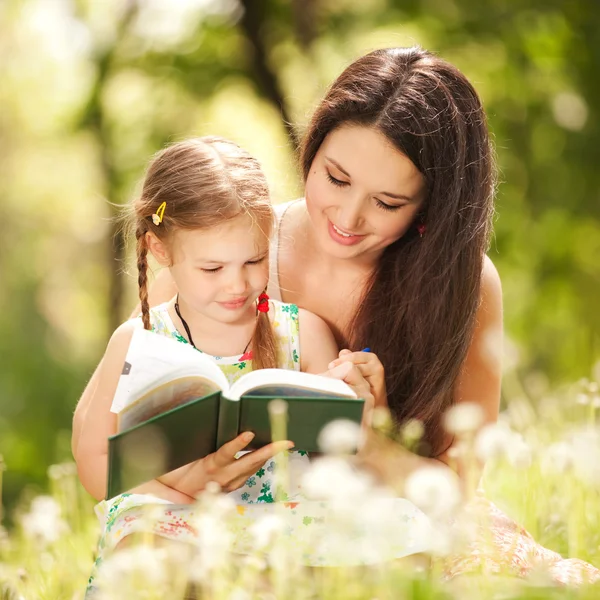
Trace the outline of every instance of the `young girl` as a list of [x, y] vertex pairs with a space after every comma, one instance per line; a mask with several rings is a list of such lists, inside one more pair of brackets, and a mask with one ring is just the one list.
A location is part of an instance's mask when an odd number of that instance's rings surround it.
[[[233, 143], [213, 136], [174, 144], [158, 154], [149, 167], [141, 196], [132, 204], [131, 221], [137, 242], [137, 257], [141, 317], [126, 322], [113, 334], [104, 357], [74, 414], [73, 450], [82, 484], [99, 501], [105, 493], [107, 470], [107, 437], [116, 432], [116, 416], [110, 409], [131, 335], [138, 326], [189, 344], [214, 358], [231, 383], [252, 368], [276, 367], [319, 373], [326, 371], [330, 362], [337, 357], [337, 345], [325, 321], [291, 304], [270, 300], [267, 295], [269, 239], [274, 219], [267, 184], [257, 161]], [[250, 442], [251, 434], [243, 433], [213, 454], [99, 505], [97, 511], [105, 523], [101, 549], [112, 549], [130, 534], [148, 527], [142, 508], [148, 504], [175, 503], [179, 508], [166, 510], [153, 531], [174, 541], [194, 538], [193, 528], [182, 526], [191, 518], [188, 506], [209, 481], [217, 481], [225, 491], [235, 490], [235, 501], [244, 506], [273, 503], [271, 456], [294, 445], [290, 441], [271, 444], [235, 460], [238, 453]], [[179, 291], [170, 301], [150, 309], [147, 290], [148, 251], [162, 267], [167, 267]], [[347, 363], [329, 374], [345, 379], [370, 404], [373, 400], [369, 386], [356, 367]], [[291, 475], [308, 460], [300, 451], [290, 453]], [[300, 490], [293, 477], [288, 493], [292, 500]], [[305, 515], [295, 510], [295, 518], [301, 523]], [[240, 532], [248, 522], [240, 521]], [[261, 516], [255, 509], [251, 516]]]

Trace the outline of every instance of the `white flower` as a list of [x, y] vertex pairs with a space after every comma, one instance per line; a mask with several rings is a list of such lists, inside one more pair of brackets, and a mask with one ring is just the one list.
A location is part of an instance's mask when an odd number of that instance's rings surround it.
[[254, 522], [249, 529], [249, 531], [253, 537], [254, 541], [255, 549], [262, 550], [273, 543], [275, 539], [281, 535], [285, 529], [286, 523], [284, 519], [277, 515], [271, 514], [263, 517]]
[[354, 453], [360, 444], [361, 438], [361, 429], [360, 425], [352, 421], [343, 419], [338, 419], [331, 422], [324, 426], [320, 432], [318, 438], [318, 443], [321, 450], [327, 454], [337, 454], [346, 455]]
[[449, 409], [446, 413], [444, 418], [446, 429], [451, 433], [459, 436], [475, 432], [480, 427], [483, 422], [484, 417], [483, 410], [480, 405], [472, 402], [460, 402]]
[[407, 479], [405, 485], [405, 492], [406, 498], [427, 514], [433, 518], [442, 518], [451, 514], [459, 505], [461, 498], [457, 475], [449, 469], [440, 467], [427, 466], [414, 471]]
[[529, 446], [519, 434], [513, 434], [513, 438], [508, 450], [507, 457], [510, 464], [515, 468], [524, 469], [531, 466], [532, 458], [531, 450]]
[[324, 457], [314, 461], [302, 477], [302, 488], [305, 494], [311, 499], [321, 499], [325, 500], [346, 499], [353, 502], [367, 495], [372, 486], [372, 482], [369, 476], [365, 473], [357, 471], [344, 459], [335, 457]]
[[592, 485], [600, 485], [600, 433], [595, 429], [589, 428], [576, 433], [573, 437], [572, 442], [573, 461], [574, 471], [579, 480]]
[[58, 503], [50, 496], [38, 496], [33, 501], [30, 508], [30, 512], [25, 514], [21, 518], [21, 525], [26, 536], [37, 541], [47, 544], [55, 542], [60, 536], [68, 530], [68, 526], [61, 517], [61, 509]]
[[478, 432], [475, 442], [475, 452], [478, 458], [484, 462], [505, 456], [507, 453], [513, 438], [513, 432], [505, 426], [495, 423], [486, 425]]
[[542, 472], [546, 475], [553, 473], [562, 474], [572, 467], [574, 458], [572, 447], [566, 442], [562, 441], [550, 445], [545, 451], [542, 457], [541, 464]]
[[143, 544], [138, 544], [112, 553], [101, 563], [98, 573], [97, 584], [101, 590], [124, 590], [129, 588], [137, 582], [142, 582], [146, 585], [153, 588], [166, 585], [168, 578], [168, 574], [166, 566], [169, 557], [165, 548], [158, 548]]

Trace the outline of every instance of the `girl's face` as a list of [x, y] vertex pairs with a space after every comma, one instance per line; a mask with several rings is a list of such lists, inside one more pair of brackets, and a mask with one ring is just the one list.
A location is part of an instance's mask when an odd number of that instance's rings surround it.
[[269, 239], [249, 215], [242, 215], [217, 227], [206, 230], [179, 230], [174, 235], [169, 258], [171, 274], [178, 288], [180, 297], [190, 308], [215, 321], [225, 323], [236, 323], [255, 316], [257, 297], [267, 288], [269, 265], [268, 259]]
[[337, 258], [350, 259], [359, 257], [376, 260], [385, 248], [403, 236], [413, 222], [423, 202], [425, 194], [425, 180], [410, 159], [396, 149], [383, 134], [372, 128], [358, 125], [343, 125], [327, 135], [313, 161], [306, 182], [306, 204], [318, 243], [326, 253]]

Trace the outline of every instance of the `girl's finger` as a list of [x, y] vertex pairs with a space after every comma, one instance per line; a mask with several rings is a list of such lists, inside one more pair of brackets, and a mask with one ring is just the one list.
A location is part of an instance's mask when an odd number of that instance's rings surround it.
[[294, 443], [290, 441], [287, 440], [270, 443], [255, 451], [247, 454], [237, 460], [231, 470], [231, 477], [236, 478], [245, 476], [246, 478], [252, 475], [270, 459], [282, 451], [289, 450], [294, 447]]
[[222, 468], [234, 463], [236, 455], [245, 448], [251, 442], [254, 437], [254, 433], [250, 432], [244, 432], [229, 442], [222, 445], [214, 454], [214, 464], [216, 468]]

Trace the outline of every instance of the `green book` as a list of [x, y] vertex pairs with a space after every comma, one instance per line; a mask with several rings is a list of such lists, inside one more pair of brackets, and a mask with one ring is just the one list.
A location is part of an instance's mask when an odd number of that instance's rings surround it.
[[364, 402], [344, 382], [322, 376], [280, 369], [266, 369], [248, 372], [231, 386], [213, 359], [190, 346], [158, 334], [140, 329], [133, 334], [111, 409], [118, 415], [117, 433], [109, 438], [108, 461], [107, 499], [206, 456], [244, 431], [254, 431], [255, 437], [247, 449], [257, 449], [272, 441], [268, 404], [273, 398], [287, 401], [287, 439], [294, 441], [296, 448], [311, 452], [319, 452], [318, 437], [321, 429], [332, 420], [346, 419], [361, 423]]

